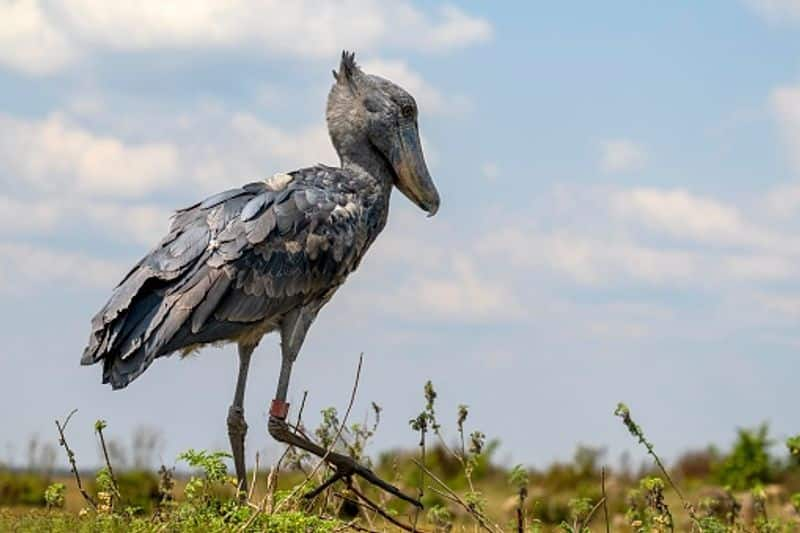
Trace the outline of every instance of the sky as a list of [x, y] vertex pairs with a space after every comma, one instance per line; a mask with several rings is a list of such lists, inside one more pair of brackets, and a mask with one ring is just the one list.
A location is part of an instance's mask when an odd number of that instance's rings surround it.
[[[114, 392], [100, 383], [100, 368], [78, 366], [92, 318], [125, 272], [165, 233], [171, 212], [221, 190], [319, 162], [337, 164], [324, 124], [325, 99], [342, 49], [354, 50], [365, 71], [393, 79], [417, 97], [425, 154], [442, 198], [441, 212], [430, 220], [398, 193], [393, 196], [389, 223], [359, 268], [318, 317], [295, 367], [290, 396], [294, 410], [309, 390], [305, 419], [312, 426], [325, 406], [346, 407], [360, 352], [365, 359], [352, 419], [361, 422], [373, 400], [385, 409], [371, 452], [417, 443], [407, 421], [422, 409], [424, 381], [434, 382], [446, 431], [454, 433], [457, 404], [471, 407], [467, 427], [501, 440], [498, 459], [538, 466], [570, 458], [578, 443], [606, 446], [610, 462], [626, 450], [645, 458], [612, 411], [624, 400], [659, 451], [673, 459], [686, 449], [731, 442], [737, 429], [768, 421], [776, 438], [797, 433], [797, 354], [800, 342], [800, 0], [460, 3], [365, 0], [279, 2], [268, 0], [141, 2], [135, 7], [99, 0], [0, 0], [0, 422], [0, 461], [24, 465], [29, 438], [55, 442], [54, 420], [78, 408], [67, 433], [81, 464], [98, 463], [93, 420], [107, 419], [109, 437], [127, 444], [139, 427], [160, 431], [159, 459], [168, 464], [185, 448], [227, 449], [226, 417], [237, 370], [235, 348], [207, 348], [191, 359], [162, 358], [128, 388]], [[279, 364], [278, 338], [267, 337], [254, 356], [246, 398], [249, 456], [279, 450], [266, 433], [266, 410], [274, 392]]]

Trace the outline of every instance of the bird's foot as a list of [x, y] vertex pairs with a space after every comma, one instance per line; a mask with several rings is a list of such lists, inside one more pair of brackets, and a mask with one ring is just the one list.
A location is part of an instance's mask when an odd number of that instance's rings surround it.
[[309, 499], [314, 498], [338, 480], [344, 480], [347, 484], [356, 475], [385, 491], [419, 508], [424, 507], [418, 500], [406, 495], [393, 485], [380, 478], [370, 469], [360, 464], [350, 457], [339, 453], [327, 450], [306, 438], [291, 431], [285, 420], [271, 414], [268, 424], [269, 434], [278, 441], [303, 449], [321, 458], [335, 468], [334, 475], [317, 488], [304, 496]]

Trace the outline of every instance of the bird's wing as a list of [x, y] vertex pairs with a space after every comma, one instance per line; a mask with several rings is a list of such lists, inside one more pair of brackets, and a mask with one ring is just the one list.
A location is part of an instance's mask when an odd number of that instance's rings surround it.
[[296, 306], [324, 297], [338, 286], [354, 267], [365, 245], [364, 211], [355, 193], [332, 175], [333, 169], [315, 167], [290, 175], [282, 175], [224, 192], [176, 213], [167, 236], [133, 268], [116, 289], [110, 300], [93, 321], [93, 331], [82, 361], [85, 365], [104, 359], [104, 380], [122, 387], [142, 372], [155, 357], [192, 345], [232, 338], [256, 324], [278, 316]]

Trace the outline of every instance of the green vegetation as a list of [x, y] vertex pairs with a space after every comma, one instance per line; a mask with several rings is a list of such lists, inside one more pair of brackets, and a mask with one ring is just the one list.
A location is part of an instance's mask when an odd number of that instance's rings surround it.
[[[787, 454], [777, 454], [767, 426], [739, 430], [734, 443], [726, 453], [713, 448], [685, 453], [668, 469], [627, 406], [620, 404], [614, 412], [654, 462], [635, 471], [627, 463], [616, 469], [605, 468], [603, 450], [579, 445], [571, 462], [553, 464], [543, 470], [500, 466], [495, 460], [499, 442], [468, 426], [470, 409], [461, 405], [455, 414], [453, 435], [448, 435], [436, 405], [437, 394], [430, 381], [424, 385], [424, 403], [419, 414], [408, 422], [415, 436], [416, 449], [383, 453], [371, 463], [376, 473], [422, 501], [426, 509], [422, 512], [355, 479], [349, 484], [337, 483], [311, 501], [303, 496], [329, 479], [333, 472], [309, 455], [289, 449], [277, 463], [253, 473], [250, 493], [237, 495], [235, 480], [228, 472], [229, 453], [189, 449], [178, 456], [178, 461], [194, 473], [188, 477], [176, 476], [174, 471], [163, 466], [157, 474], [141, 469], [114, 469], [112, 444], [104, 440], [105, 421], [94, 425], [106, 463], [89, 481], [82, 480], [65, 435], [67, 421], [57, 426], [71, 469], [70, 476], [0, 469], [0, 531], [172, 532], [219, 531], [315, 532], [416, 530], [422, 532], [477, 531], [510, 531], [583, 533], [593, 531], [669, 532], [677, 531], [762, 533], [800, 531], [800, 435], [785, 440]], [[321, 425], [313, 431], [319, 443], [370, 464], [364, 452], [378, 427], [381, 409], [373, 403], [372, 420], [348, 425], [333, 408], [323, 410]]]
[[774, 464], [769, 454], [769, 448], [774, 444], [768, 438], [768, 426], [764, 424], [754, 430], [742, 429], [738, 430], [738, 437], [731, 453], [720, 462], [715, 473], [715, 477], [719, 483], [737, 490], [743, 490], [771, 482], [774, 478], [778, 467]]

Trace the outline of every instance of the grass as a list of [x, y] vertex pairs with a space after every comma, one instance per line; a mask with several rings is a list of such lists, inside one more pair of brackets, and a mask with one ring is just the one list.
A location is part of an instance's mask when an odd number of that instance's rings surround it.
[[[500, 466], [493, 458], [500, 443], [469, 427], [469, 409], [461, 405], [454, 415], [454, 432], [449, 436], [436, 408], [436, 391], [429, 381], [423, 389], [425, 399], [419, 414], [408, 422], [415, 436], [416, 449], [387, 452], [374, 459], [373, 470], [425, 504], [421, 512], [354, 479], [349, 486], [339, 482], [310, 501], [303, 497], [333, 474], [324, 466], [319, 469], [317, 459], [289, 448], [276, 464], [252, 472], [252, 490], [240, 501], [228, 469], [228, 453], [189, 449], [178, 457], [195, 474], [184, 478], [163, 466], [158, 473], [113, 468], [105, 440], [106, 422], [100, 421], [94, 426], [107, 464], [91, 477], [81, 471], [67, 441], [67, 420], [58, 423], [59, 440], [71, 471], [56, 476], [0, 469], [0, 531], [178, 531], [272, 531], [276, 532], [375, 531], [558, 531], [576, 533], [591, 531], [665, 532], [669, 531], [758, 532], [800, 531], [800, 436], [786, 440], [787, 458], [776, 457], [767, 426], [739, 431], [728, 453], [712, 448], [686, 453], [668, 468], [627, 406], [620, 404], [614, 413], [652, 458], [652, 464], [634, 473], [630, 467], [612, 469], [603, 465], [602, 450], [579, 446], [571, 462], [553, 464], [542, 470]], [[321, 423], [312, 433], [324, 445], [370, 464], [363, 451], [379, 426], [381, 408], [373, 404], [373, 420], [363, 424], [349, 424], [333, 408], [324, 410]]]

